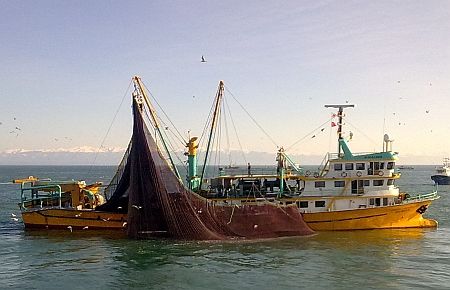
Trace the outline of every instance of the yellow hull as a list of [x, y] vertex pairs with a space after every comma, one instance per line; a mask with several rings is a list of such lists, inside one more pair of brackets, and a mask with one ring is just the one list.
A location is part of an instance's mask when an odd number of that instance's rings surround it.
[[31, 228], [66, 229], [70, 226], [72, 230], [77, 229], [85, 229], [89, 230], [93, 229], [116, 230], [121, 230], [125, 228], [126, 224], [126, 214], [102, 212], [93, 210], [82, 210], [70, 209], [51, 208], [47, 209], [37, 209], [22, 212], [22, 218], [26, 228]]
[[414, 228], [437, 227], [438, 223], [435, 220], [423, 218], [422, 214], [417, 211], [423, 206], [427, 207], [431, 204], [432, 200], [427, 200], [390, 206], [338, 211], [311, 213], [303, 213], [303, 218], [310, 228], [316, 231], [356, 230], [375, 229], [404, 228]]

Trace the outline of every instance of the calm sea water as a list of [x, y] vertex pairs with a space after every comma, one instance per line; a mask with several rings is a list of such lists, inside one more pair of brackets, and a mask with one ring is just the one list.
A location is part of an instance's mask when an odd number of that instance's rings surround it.
[[[441, 198], [432, 205], [425, 215], [439, 220], [439, 228], [435, 230], [380, 230], [320, 233], [311, 237], [291, 238], [265, 241], [232, 243], [216, 242], [188, 242], [160, 240], [150, 241], [136, 241], [96, 235], [83, 231], [30, 231], [25, 231], [20, 220], [16, 222], [11, 219], [11, 212], [20, 216], [17, 204], [19, 200], [18, 185], [0, 184], [0, 289], [227, 289], [347, 289], [351, 287], [366, 289], [448, 289], [450, 284], [450, 236], [449, 215], [450, 187], [440, 186]], [[32, 175], [57, 179], [84, 179], [88, 181], [103, 181], [107, 183], [114, 173], [115, 167], [74, 167], [0, 166], [0, 183], [6, 183], [14, 178]], [[397, 184], [405, 191], [412, 193], [427, 193], [434, 189], [430, 176], [434, 173], [434, 166], [415, 166], [414, 170], [403, 171], [403, 176]]]

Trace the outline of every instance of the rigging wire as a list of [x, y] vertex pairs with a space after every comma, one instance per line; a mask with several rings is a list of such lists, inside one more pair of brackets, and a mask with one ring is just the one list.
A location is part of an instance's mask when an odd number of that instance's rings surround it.
[[311, 135], [325, 125], [330, 122], [333, 118], [333, 116], [326, 121], [308, 133], [297, 141], [295, 142], [291, 145], [285, 149], [287, 151], [291, 149], [296, 145], [305, 139], [309, 136]]
[[223, 115], [225, 128], [225, 135], [227, 148], [225, 149], [228, 150], [228, 157], [229, 165], [231, 166], [232, 161], [231, 156], [230, 141], [228, 129], [227, 114], [226, 107], [224, 106], [222, 106], [223, 111]]
[[224, 98], [225, 105], [228, 109], [228, 113], [231, 120], [231, 121], [239, 146], [242, 156], [245, 162], [246, 165], [247, 161], [241, 142], [240, 141], [240, 140], [235, 124], [234, 120], [231, 114], [231, 111], [228, 104], [227, 98]]
[[344, 119], [346, 122], [347, 123], [355, 129], [365, 137], [369, 140], [375, 145], [378, 143], [376, 142], [362, 131], [363, 130], [358, 129], [356, 126], [351, 123], [346, 119]]
[[253, 117], [245, 108], [237, 99], [227, 87], [225, 87], [226, 90], [233, 98], [239, 105], [241, 108], [249, 117], [256, 125], [269, 139], [278, 149], [281, 146], [278, 146], [276, 142], [274, 140], [263, 128]]
[[105, 135], [103, 138], [101, 143], [95, 155], [87, 174], [88, 175], [90, 174], [93, 167], [97, 159], [98, 155], [106, 140], [114, 123], [119, 112], [121, 108], [126, 96], [128, 95], [132, 82], [132, 80], [131, 80], [126, 90], [118, 107], [109, 126]]
[[[186, 167], [181, 159], [177, 153], [177, 151], [169, 135], [164, 130], [162, 131], [165, 136], [165, 140], [168, 148], [175, 156], [180, 163], [185, 167]], [[149, 122], [153, 129], [154, 127], [155, 131], [157, 130], [155, 125], [149, 120], [151, 120], [149, 114], [148, 110], [144, 110], [145, 115]], [[165, 159], [168, 160], [171, 158], [169, 156], [165, 156]], [[157, 140], [158, 140], [157, 134], [156, 133], [154, 139]], [[176, 137], [176, 136], [173, 132], [169, 131], [171, 133]], [[158, 117], [157, 115], [158, 119], [161, 119]], [[158, 152], [162, 152], [164, 151], [160, 151]], [[166, 154], [170, 154], [169, 152]]]
[[158, 102], [157, 100], [146, 86], [143, 82], [144, 89], [145, 88], [152, 98], [159, 108], [163, 114], [167, 119], [175, 130], [183, 142], [183, 146], [188, 142], [184, 140], [184, 136], [181, 134], [173, 123], [164, 110]]

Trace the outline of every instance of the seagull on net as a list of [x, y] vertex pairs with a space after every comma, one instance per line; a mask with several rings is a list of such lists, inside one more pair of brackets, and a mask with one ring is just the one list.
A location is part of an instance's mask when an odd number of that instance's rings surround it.
[[86, 226], [82, 228], [84, 229], [82, 230], [86, 230], [90, 227]]
[[71, 231], [69, 232], [73, 232], [73, 230], [72, 226], [69, 225], [67, 228]]
[[131, 206], [139, 210], [142, 209], [142, 206], [134, 205]]

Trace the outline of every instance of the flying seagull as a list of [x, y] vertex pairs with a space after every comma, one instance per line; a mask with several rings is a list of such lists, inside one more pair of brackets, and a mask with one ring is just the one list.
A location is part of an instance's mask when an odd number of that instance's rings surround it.
[[207, 62], [204, 57], [202, 54], [201, 61], [203, 63]]

